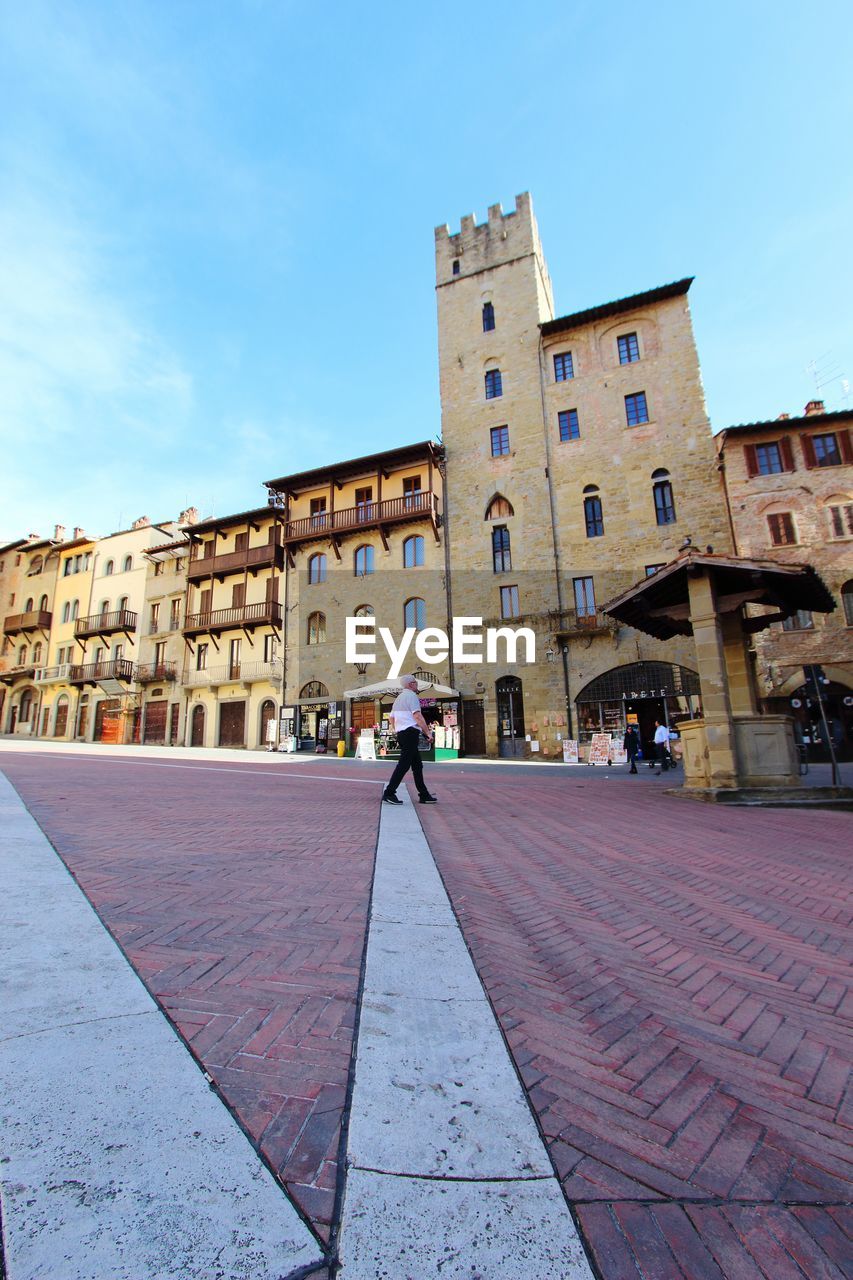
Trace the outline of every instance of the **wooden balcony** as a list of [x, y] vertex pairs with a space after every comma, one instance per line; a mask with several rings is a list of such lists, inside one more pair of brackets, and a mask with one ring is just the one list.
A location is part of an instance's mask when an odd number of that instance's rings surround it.
[[113, 659], [96, 663], [81, 665], [72, 664], [69, 669], [68, 683], [74, 685], [97, 684], [103, 680], [112, 679], [130, 683], [134, 678], [135, 674], [134, 664], [128, 660], [120, 659]]
[[14, 634], [32, 632], [38, 630], [49, 631], [53, 615], [50, 611], [38, 610], [15, 615], [10, 615], [5, 618], [3, 629], [5, 634]]
[[251, 547], [240, 550], [202, 558], [190, 559], [188, 566], [188, 578], [190, 582], [212, 577], [224, 578], [228, 574], [243, 573], [247, 570], [254, 573], [262, 569], [271, 568], [284, 569], [284, 547], [277, 543], [268, 543], [261, 546]]
[[75, 623], [74, 633], [77, 638], [99, 635], [107, 635], [119, 632], [134, 632], [137, 627], [137, 614], [128, 610], [121, 610], [113, 612], [97, 614], [78, 619]]
[[136, 678], [139, 683], [152, 683], [174, 681], [177, 677], [177, 663], [173, 661], [165, 661], [158, 663], [152, 663], [138, 664], [136, 670]]
[[281, 626], [282, 617], [281, 606], [279, 602], [265, 602], [261, 603], [209, 611], [204, 613], [190, 613], [186, 616], [183, 633], [186, 637], [203, 633], [217, 634], [226, 630], [243, 628], [250, 630], [261, 625]]
[[371, 529], [381, 529], [388, 526], [429, 519], [435, 528], [438, 522], [438, 499], [436, 494], [429, 490], [381, 502], [372, 502], [290, 521], [285, 524], [284, 537], [287, 545], [328, 538], [350, 532]]

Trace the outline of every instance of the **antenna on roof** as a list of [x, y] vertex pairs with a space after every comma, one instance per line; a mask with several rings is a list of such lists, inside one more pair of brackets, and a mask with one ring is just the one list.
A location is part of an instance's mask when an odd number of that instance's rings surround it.
[[817, 395], [821, 397], [824, 388], [834, 382], [841, 380], [843, 385], [845, 381], [842, 369], [837, 362], [832, 351], [828, 351], [818, 358], [812, 360], [806, 366], [806, 371], [813, 378]]

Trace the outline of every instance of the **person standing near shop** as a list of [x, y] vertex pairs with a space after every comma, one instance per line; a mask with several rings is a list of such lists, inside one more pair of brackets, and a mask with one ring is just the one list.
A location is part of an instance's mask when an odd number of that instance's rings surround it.
[[421, 803], [435, 803], [438, 799], [429, 793], [425, 786], [422, 763], [419, 751], [419, 738], [421, 731], [430, 740], [432, 736], [432, 729], [425, 721], [417, 695], [418, 683], [412, 675], [401, 675], [400, 679], [401, 691], [393, 703], [390, 714], [391, 723], [400, 748], [400, 757], [382, 796], [384, 802], [392, 804], [403, 804], [395, 792], [407, 772], [411, 769]]
[[623, 748], [626, 752], [630, 768], [629, 772], [632, 774], [637, 774], [636, 760], [640, 750], [640, 739], [635, 725], [631, 722], [627, 727], [623, 743]]
[[655, 752], [657, 761], [660, 766], [656, 772], [660, 774], [661, 770], [667, 771], [669, 767], [669, 731], [666, 725], [656, 719], [654, 736]]

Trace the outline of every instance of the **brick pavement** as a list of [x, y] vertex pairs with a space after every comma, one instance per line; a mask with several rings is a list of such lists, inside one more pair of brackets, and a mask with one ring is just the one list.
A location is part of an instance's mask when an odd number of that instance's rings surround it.
[[563, 784], [545, 775], [462, 776], [442, 774], [439, 807], [419, 810], [433, 853], [593, 1257], [604, 1280], [831, 1278], [850, 1274], [851, 1094], [848, 1087], [853, 1001], [849, 991], [850, 882], [844, 883], [853, 826], [848, 814], [721, 809], [663, 796], [658, 788], [625, 777], [572, 773]]
[[144, 981], [186, 1039], [257, 1146], [320, 1236], [327, 1240], [334, 1210], [339, 1135], [347, 1084], [379, 812], [378, 788], [370, 785], [337, 785], [265, 771], [260, 765], [186, 769], [85, 757], [5, 754], [1, 765]]

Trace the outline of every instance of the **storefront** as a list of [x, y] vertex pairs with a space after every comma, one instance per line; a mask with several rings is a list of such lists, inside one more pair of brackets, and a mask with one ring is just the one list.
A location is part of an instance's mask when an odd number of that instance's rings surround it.
[[[354, 690], [345, 690], [344, 697], [350, 701], [350, 729], [348, 747], [354, 752], [362, 729], [373, 729], [375, 733], [376, 753], [378, 757], [395, 757], [399, 754], [395, 735], [390, 722], [390, 714], [393, 703], [400, 691], [399, 682], [387, 681]], [[434, 737], [431, 745], [421, 738], [421, 754], [426, 759], [445, 760], [458, 758], [460, 746], [460, 698], [456, 691], [446, 686], [432, 683], [418, 675], [419, 687], [418, 695], [424, 719], [433, 726]]]
[[343, 735], [343, 707], [341, 703], [329, 699], [327, 686], [315, 680], [302, 688], [298, 705], [296, 733], [299, 750], [319, 753], [336, 752], [338, 742]]
[[798, 745], [805, 748], [805, 759], [816, 762], [825, 762], [831, 759], [826, 736], [828, 731], [837, 760], [853, 760], [853, 689], [831, 679], [824, 677], [821, 681], [820, 691], [823, 708], [822, 716], [815, 688], [811, 682], [802, 683], [785, 698], [777, 697], [764, 700], [767, 709], [778, 714], [787, 714], [793, 717], [795, 739]]
[[629, 715], [636, 716], [644, 756], [652, 757], [656, 720], [677, 732], [679, 723], [701, 716], [700, 687], [698, 673], [678, 665], [659, 662], [639, 662], [612, 669], [588, 684], [575, 699], [579, 742], [588, 742], [594, 733], [606, 733], [619, 740], [624, 735]]

